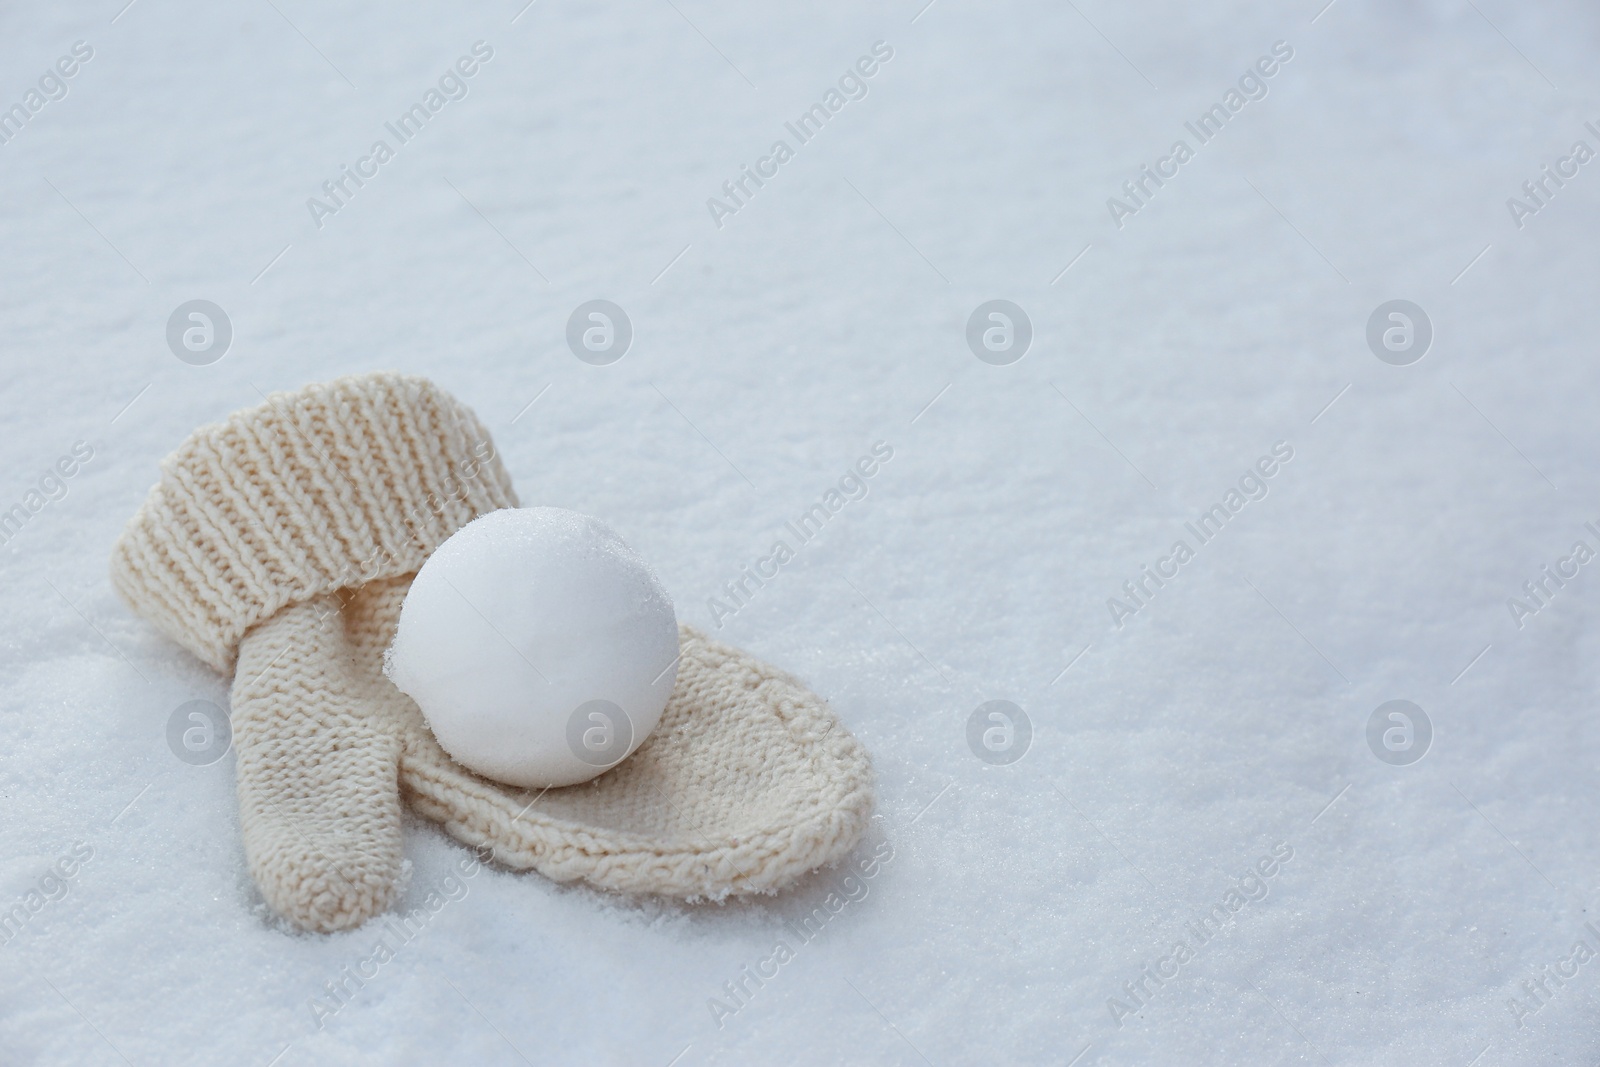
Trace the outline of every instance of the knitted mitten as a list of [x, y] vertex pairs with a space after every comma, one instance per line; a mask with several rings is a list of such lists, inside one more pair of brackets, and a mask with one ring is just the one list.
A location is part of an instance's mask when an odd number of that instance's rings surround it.
[[483, 779], [455, 763], [437, 743], [415, 704], [384, 677], [380, 665], [413, 575], [436, 546], [474, 517], [518, 502], [487, 433], [471, 411], [424, 379], [376, 373], [307, 387], [199, 430], [163, 463], [162, 477], [113, 549], [113, 583], [134, 608], [218, 671], [233, 671], [232, 714], [241, 827], [248, 866], [268, 905], [303, 928], [330, 931], [357, 925], [392, 904], [402, 861], [401, 802], [507, 865], [623, 891], [706, 897], [775, 890], [854, 848], [872, 811], [871, 773], [867, 756], [821, 700], [787, 675], [682, 626], [677, 684], [656, 730], [632, 756], [590, 783], [530, 793]]
[[253, 877], [272, 908], [303, 926], [327, 931], [355, 924], [388, 907], [401, 864], [401, 806], [397, 783], [402, 741], [375, 694], [372, 679], [361, 671], [333, 597], [320, 597], [285, 609], [247, 634], [240, 647], [232, 698], [240, 817], [247, 858]]

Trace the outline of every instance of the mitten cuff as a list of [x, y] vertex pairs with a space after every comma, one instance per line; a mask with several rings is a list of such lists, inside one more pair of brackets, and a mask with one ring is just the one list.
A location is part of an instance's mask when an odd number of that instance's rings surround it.
[[112, 584], [133, 608], [212, 667], [224, 672], [232, 666], [243, 634], [289, 604], [417, 570], [436, 547], [463, 525], [486, 512], [517, 505], [517, 498], [487, 431], [471, 410], [425, 379], [390, 372], [342, 378], [269, 397], [266, 403], [195, 431], [162, 465], [162, 476], [112, 549]]

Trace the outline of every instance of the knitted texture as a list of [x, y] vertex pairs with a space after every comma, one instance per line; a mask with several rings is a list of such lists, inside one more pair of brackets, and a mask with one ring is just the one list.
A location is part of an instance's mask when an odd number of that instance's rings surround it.
[[381, 664], [414, 572], [439, 543], [478, 514], [517, 502], [487, 434], [470, 411], [424, 380], [385, 374], [343, 379], [284, 395], [199, 431], [163, 464], [163, 476], [112, 552], [115, 585], [136, 609], [220, 671], [237, 663], [231, 699], [241, 825], [249, 869], [270, 906], [304, 928], [326, 931], [355, 926], [392, 904], [401, 866], [401, 798], [462, 842], [490, 849], [502, 864], [627, 892], [696, 898], [779, 890], [805, 872], [845, 857], [863, 834], [873, 806], [870, 762], [825, 703], [795, 680], [736, 649], [681, 626], [677, 683], [658, 727], [631, 757], [589, 783], [533, 793], [483, 779], [457, 764], [440, 747], [415, 704], [382, 675]]
[[469, 409], [425, 379], [386, 373], [344, 378], [269, 398], [266, 403], [199, 430], [162, 463], [162, 477], [122, 535], [112, 552], [111, 577], [121, 595], [159, 628], [220, 672], [228, 669], [243, 633], [287, 605], [376, 579], [415, 572], [441, 542], [479, 514], [518, 503], [486, 430]]

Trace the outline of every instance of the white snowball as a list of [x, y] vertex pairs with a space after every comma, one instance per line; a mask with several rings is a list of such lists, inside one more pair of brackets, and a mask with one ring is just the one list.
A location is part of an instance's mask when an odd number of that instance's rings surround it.
[[564, 786], [590, 780], [634, 751], [657, 725], [677, 674], [678, 632], [672, 602], [652, 570], [611, 529], [596, 519], [561, 508], [502, 509], [479, 517], [446, 540], [420, 569], [404, 602], [395, 638], [385, 657], [385, 673], [398, 688], [415, 700], [443, 748], [458, 762], [486, 777], [524, 788]]

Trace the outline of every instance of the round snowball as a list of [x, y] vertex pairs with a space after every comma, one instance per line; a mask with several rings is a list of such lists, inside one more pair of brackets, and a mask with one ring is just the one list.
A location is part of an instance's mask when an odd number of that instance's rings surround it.
[[415, 700], [442, 747], [458, 762], [485, 777], [523, 788], [560, 787], [590, 780], [632, 753], [657, 725], [675, 683], [679, 643], [673, 604], [653, 571], [608, 526], [593, 518], [557, 507], [497, 510], [475, 519], [440, 545], [417, 574], [403, 604], [395, 638], [385, 657], [384, 671], [397, 688]]

